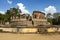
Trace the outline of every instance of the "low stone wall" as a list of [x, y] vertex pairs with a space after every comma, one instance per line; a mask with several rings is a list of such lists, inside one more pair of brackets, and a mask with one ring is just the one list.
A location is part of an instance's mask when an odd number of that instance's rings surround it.
[[0, 28], [0, 30], [2, 30], [4, 32], [14, 32], [25, 33], [36, 33], [37, 32], [37, 28]]
[[47, 32], [56, 32], [57, 30], [57, 28], [49, 28], [48, 27]]
[[49, 27], [47, 28], [43, 27], [45, 28], [41, 27], [43, 28], [39, 27], [41, 28], [35, 27], [36, 28], [32, 27], [29, 28], [28, 26], [28, 28], [22, 27], [24, 28], [0, 28], [0, 31], [7, 32], [13, 32], [26, 33], [31, 33], [44, 32], [60, 32], [60, 27]]
[[17, 28], [0, 28], [0, 30], [2, 30], [4, 32], [17, 32]]
[[19, 31], [21, 33], [36, 33], [38, 31], [37, 28], [20, 28]]

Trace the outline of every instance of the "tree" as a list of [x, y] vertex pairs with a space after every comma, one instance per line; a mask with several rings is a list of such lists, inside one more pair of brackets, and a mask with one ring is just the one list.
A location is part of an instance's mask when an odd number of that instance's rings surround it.
[[47, 18], [51, 18], [52, 14], [51, 16], [51, 13], [48, 13], [46, 17]]
[[47, 18], [47, 21], [51, 23], [52, 25], [52, 18]]
[[58, 21], [54, 18], [52, 20], [52, 24], [54, 25], [58, 25]]
[[12, 20], [14, 16], [16, 19], [17, 16], [20, 17], [21, 10], [20, 10], [17, 8], [11, 8], [8, 10], [7, 11], [5, 14], [8, 18], [9, 22], [10, 22], [12, 16]]
[[60, 16], [60, 13], [57, 12], [53, 14], [54, 19], [55, 18], [59, 18], [57, 17]]
[[8, 11], [5, 13], [6, 18], [7, 16], [7, 21], [10, 22], [10, 18], [12, 15], [11, 11], [10, 10], [6, 10]]
[[7, 17], [8, 18], [5, 14], [0, 13], [0, 23], [2, 24], [6, 24], [4, 23], [8, 21]]
[[54, 13], [53, 16], [53, 20], [52, 21], [53, 25], [60, 25], [60, 13], [56, 12], [58, 13]]
[[58, 18], [58, 25], [60, 25], [60, 15]]
[[50, 22], [52, 25], [52, 18], [53, 20], [52, 15], [51, 13], [48, 13], [46, 17], [48, 22]]
[[0, 12], [0, 22], [2, 25], [2, 21], [3, 17], [2, 19], [2, 14]]

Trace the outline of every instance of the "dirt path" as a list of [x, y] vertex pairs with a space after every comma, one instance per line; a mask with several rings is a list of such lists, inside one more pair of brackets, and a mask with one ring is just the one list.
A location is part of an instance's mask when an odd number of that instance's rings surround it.
[[18, 34], [6, 33], [0, 33], [0, 40], [60, 40], [60, 35], [59, 34], [55, 35], [48, 35], [36, 34]]

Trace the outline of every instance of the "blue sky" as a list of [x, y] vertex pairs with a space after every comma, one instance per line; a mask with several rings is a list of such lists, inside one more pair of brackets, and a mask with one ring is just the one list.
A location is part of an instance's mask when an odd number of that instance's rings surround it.
[[[31, 13], [35, 10], [44, 11], [42, 12], [47, 12], [48, 11], [49, 13], [49, 10], [54, 9], [52, 10], [53, 14], [55, 12], [60, 12], [60, 7], [59, 3], [60, 5], [60, 0], [0, 0], [0, 11], [2, 12], [6, 12], [6, 10], [11, 8], [16, 7], [16, 8], [19, 7], [19, 8], [22, 7], [16, 4], [20, 4], [19, 3], [24, 5], [22, 6], [26, 8], [22, 9], [25, 10], [29, 12], [30, 13]], [[23, 12], [24, 12], [24, 11], [23, 10]], [[53, 13], [53, 11], [54, 11], [54, 12]]]

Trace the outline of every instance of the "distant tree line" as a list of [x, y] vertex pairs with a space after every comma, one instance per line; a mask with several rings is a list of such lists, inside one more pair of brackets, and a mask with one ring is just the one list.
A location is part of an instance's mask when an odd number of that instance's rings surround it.
[[48, 21], [49, 22], [53, 25], [60, 25], [60, 13], [56, 12], [58, 13], [50, 14], [52, 13], [48, 13], [46, 17]]

